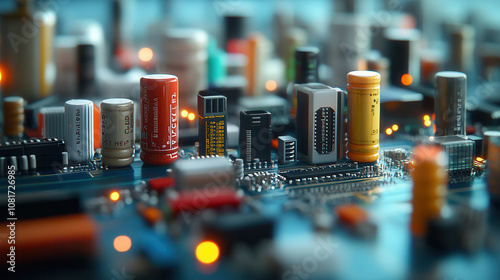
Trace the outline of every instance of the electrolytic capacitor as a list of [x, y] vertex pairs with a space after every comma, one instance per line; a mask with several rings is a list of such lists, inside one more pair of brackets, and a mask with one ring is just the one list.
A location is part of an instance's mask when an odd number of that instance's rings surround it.
[[360, 162], [375, 162], [379, 157], [379, 138], [380, 116], [380, 74], [373, 71], [352, 71], [347, 75], [348, 105], [348, 156], [351, 161]]
[[132, 100], [123, 98], [112, 98], [103, 100], [101, 104], [101, 145], [102, 161], [103, 165], [114, 167], [121, 167], [129, 165], [133, 162], [134, 128], [134, 104]]
[[447, 164], [447, 158], [445, 153], [437, 146], [429, 146], [423, 145], [415, 148], [413, 152], [413, 164], [414, 168], [412, 173], [413, 187], [413, 197], [412, 201], [413, 209], [411, 220], [411, 230], [414, 235], [421, 236], [425, 234], [427, 230], [427, 225], [429, 221], [440, 216], [441, 210], [445, 204], [445, 198], [447, 190], [448, 179]]
[[435, 114], [436, 136], [461, 135], [465, 135], [466, 113], [466, 104], [467, 86], [466, 82], [467, 78], [464, 73], [451, 71], [436, 72], [435, 79], [435, 101], [434, 106]]
[[24, 124], [25, 117], [24, 112], [24, 98], [17, 96], [4, 97], [4, 135], [8, 137], [19, 137], [23, 134], [25, 129]]
[[66, 102], [65, 107], [66, 137], [65, 139], [66, 143], [66, 147], [69, 157], [69, 161], [73, 163], [83, 163], [91, 161], [94, 155], [94, 105], [92, 101], [83, 99], [74, 99]]
[[415, 29], [410, 29], [390, 28], [385, 30], [385, 37], [387, 40], [387, 56], [390, 62], [390, 68], [389, 78], [392, 85], [399, 86], [408, 86], [413, 83], [419, 83], [420, 79], [420, 70], [419, 57], [417, 52], [418, 50], [418, 43], [420, 39], [420, 32]]
[[150, 74], [142, 77], [140, 81], [140, 92], [141, 104], [140, 108], [141, 114], [141, 149], [140, 158], [144, 163], [154, 165], [166, 165], [178, 159], [178, 79], [175, 75], [161, 74]]

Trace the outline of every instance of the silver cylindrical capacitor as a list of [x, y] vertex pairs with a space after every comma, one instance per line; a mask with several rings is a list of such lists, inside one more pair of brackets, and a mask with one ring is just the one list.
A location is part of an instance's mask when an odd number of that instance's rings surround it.
[[435, 136], [460, 135], [465, 135], [466, 113], [467, 78], [465, 73], [460, 72], [450, 71], [436, 72], [435, 79], [435, 102], [434, 106], [436, 131], [435, 132]]
[[66, 142], [66, 147], [69, 157], [69, 161], [72, 163], [83, 163], [91, 161], [94, 155], [94, 114], [93, 116], [94, 109], [94, 105], [92, 101], [83, 99], [74, 99], [66, 102], [65, 104]]
[[134, 104], [132, 100], [123, 98], [113, 98], [103, 100], [101, 104], [101, 142], [102, 164], [113, 167], [121, 167], [130, 165], [133, 161], [134, 129]]

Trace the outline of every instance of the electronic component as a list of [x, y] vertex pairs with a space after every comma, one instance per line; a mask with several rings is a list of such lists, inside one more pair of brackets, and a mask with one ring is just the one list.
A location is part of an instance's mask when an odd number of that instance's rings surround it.
[[483, 138], [473, 135], [467, 135], [465, 139], [470, 140], [474, 142], [475, 144], [474, 157], [482, 157], [484, 154], [484, 149]]
[[319, 49], [316, 47], [299, 47], [295, 49], [295, 76], [294, 83], [297, 84], [315, 83], [319, 80], [318, 76], [319, 58]]
[[207, 88], [208, 83], [207, 66], [208, 50], [207, 52], [208, 40], [208, 36], [207, 32], [201, 29], [189, 28], [171, 28], [164, 32], [162, 46], [162, 54], [160, 68], [163, 73], [168, 73], [178, 77], [178, 86], [181, 93], [178, 97], [181, 105], [180, 109], [196, 108], [197, 96], [198, 92]]
[[297, 158], [297, 139], [291, 136], [282, 136], [278, 137], [278, 160], [280, 164], [285, 164], [292, 163], [296, 162]]
[[133, 162], [134, 142], [134, 103], [131, 99], [118, 98], [104, 99], [101, 104], [101, 131], [102, 135], [101, 139], [102, 147], [101, 151], [102, 157], [102, 164], [113, 167], [121, 167], [126, 166]]
[[460, 135], [465, 135], [466, 117], [467, 82], [466, 76], [464, 73], [451, 71], [436, 72], [435, 79], [435, 97], [434, 101], [435, 123], [436, 127], [435, 134], [437, 136]]
[[263, 162], [266, 167], [271, 165], [271, 143], [272, 139], [271, 130], [271, 115], [269, 112], [262, 110], [255, 110], [251, 111], [240, 111], [240, 134], [239, 138], [240, 148], [240, 157], [244, 160], [247, 165], [252, 163], [255, 161]]
[[55, 107], [44, 107], [40, 109], [40, 114], [43, 121], [42, 134], [44, 138], [54, 138], [63, 139], [66, 137], [64, 132], [65, 128], [64, 113], [64, 106], [59, 106]]
[[274, 233], [274, 220], [257, 213], [226, 213], [216, 216], [213, 220], [206, 222], [203, 227], [204, 233], [204, 237], [217, 243], [220, 247], [223, 254], [230, 253], [234, 245], [238, 243], [242, 243], [250, 245], [256, 245], [260, 242], [266, 239], [272, 240]]
[[488, 165], [489, 171], [488, 184], [488, 188], [490, 195], [490, 199], [498, 206], [500, 206], [500, 137], [494, 137], [489, 140], [488, 151]]
[[340, 180], [344, 177], [349, 178], [348, 174], [352, 174], [362, 172], [363, 168], [354, 163], [347, 163], [343, 164], [338, 164], [322, 166], [303, 168], [289, 170], [278, 173], [285, 178], [289, 183], [299, 182], [303, 180], [308, 181], [312, 181], [314, 177], [315, 180], [324, 179], [338, 179]]
[[352, 71], [347, 75], [348, 107], [348, 150], [347, 155], [351, 161], [362, 162], [375, 162], [379, 157], [379, 140], [380, 118], [380, 74], [373, 71]]
[[225, 156], [227, 155], [226, 147], [227, 139], [227, 98], [212, 91], [201, 91], [198, 96], [198, 108], [199, 124], [198, 128], [199, 146], [199, 154], [202, 156], [210, 156], [214, 155]]
[[238, 192], [229, 187], [219, 187], [211, 186], [213, 187], [205, 191], [197, 189], [189, 190], [184, 190], [166, 197], [172, 212], [176, 215], [183, 213], [195, 213], [207, 209], [217, 209], [229, 207], [237, 208], [243, 202], [243, 192]]
[[[66, 151], [65, 142], [57, 139], [29, 139], [31, 140], [15, 141], [10, 141], [0, 142], [0, 157], [10, 158], [12, 157], [21, 159], [23, 155], [29, 157], [28, 165], [28, 169], [40, 170], [53, 168], [63, 163], [62, 157], [62, 153]], [[35, 162], [33, 162], [32, 156], [35, 156]]]
[[69, 155], [69, 161], [73, 163], [84, 163], [93, 160], [94, 154], [94, 105], [92, 101], [83, 99], [74, 99], [66, 102], [65, 105], [65, 117], [66, 135], [65, 139], [67, 151]]
[[96, 80], [96, 52], [94, 44], [80, 44], [76, 46], [77, 66], [77, 85], [78, 95], [82, 98], [88, 98], [92, 96], [96, 95], [97, 91]]
[[145, 164], [160, 165], [168, 164], [178, 159], [178, 85], [178, 80], [176, 76], [163, 74], [150, 74], [142, 77], [140, 81], [140, 92], [141, 104], [140, 108], [141, 118], [141, 149], [140, 158]]
[[171, 187], [175, 186], [175, 181], [173, 178], [169, 177], [163, 177], [161, 178], [157, 178], [151, 179], [147, 181], [147, 185], [148, 185], [150, 189], [154, 190], [159, 193], [160, 193]]
[[24, 98], [17, 96], [10, 96], [4, 98], [3, 112], [4, 120], [4, 130], [3, 132], [5, 136], [13, 138], [22, 136], [25, 130], [24, 123], [25, 118], [24, 113]]
[[474, 141], [468, 139], [464, 136], [443, 136], [441, 137], [434, 137], [434, 142], [440, 145], [443, 151], [447, 154], [448, 160], [448, 165], [447, 169], [450, 173], [451, 177], [456, 179], [463, 175], [465, 178], [470, 177], [475, 157], [474, 155], [476, 150]]
[[389, 72], [389, 79], [391, 84], [395, 86], [408, 86], [412, 84], [418, 84], [420, 75], [420, 64], [419, 57], [417, 52], [419, 47], [418, 43], [420, 39], [420, 32], [415, 29], [389, 28], [385, 30], [385, 37], [387, 40], [387, 52], [383, 55], [387, 55], [390, 61]]
[[248, 111], [263, 110], [269, 112], [271, 115], [271, 121], [273, 129], [281, 129], [290, 123], [289, 115], [287, 111], [288, 107], [287, 100], [281, 97], [272, 94], [270, 95], [266, 95], [254, 97], [244, 97], [240, 98], [239, 105], [239, 111]]
[[[65, 215], [53, 216], [44, 218], [23, 220], [16, 222], [15, 227], [17, 240], [22, 240], [22, 242], [16, 242], [16, 261], [26, 262], [24, 263], [60, 260], [67, 260], [68, 258], [87, 257], [93, 256], [97, 252], [96, 244], [97, 246], [98, 227], [95, 221], [87, 214], [69, 214]], [[6, 242], [0, 242], [0, 250], [8, 252], [10, 245]]]
[[427, 226], [430, 220], [439, 217], [442, 209], [445, 204], [445, 198], [447, 190], [448, 180], [448, 175], [446, 171], [447, 161], [446, 155], [439, 146], [422, 145], [416, 147], [413, 152], [413, 161], [414, 168], [412, 173], [413, 187], [413, 196], [412, 200], [413, 210], [411, 218], [411, 230], [414, 235], [419, 236], [423, 236], [427, 231]]
[[297, 131], [298, 159], [311, 164], [328, 163], [334, 162], [343, 157], [338, 151], [339, 140], [343, 144], [342, 132], [338, 128], [343, 119], [343, 103], [341, 100], [343, 96], [342, 90], [317, 83], [308, 83], [310, 84], [295, 85], [295, 90], [297, 94]]
[[231, 187], [235, 185], [234, 168], [227, 158], [221, 157], [209, 157], [211, 158], [188, 159], [176, 161], [173, 167], [173, 175], [178, 189], [209, 188], [217, 186], [218, 187]]

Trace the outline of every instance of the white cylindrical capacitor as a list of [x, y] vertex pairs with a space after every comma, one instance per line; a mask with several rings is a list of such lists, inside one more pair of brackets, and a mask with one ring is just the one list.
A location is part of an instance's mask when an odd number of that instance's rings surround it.
[[121, 167], [129, 165], [133, 162], [134, 128], [134, 104], [132, 100], [123, 98], [113, 98], [103, 100], [101, 104], [101, 142], [102, 164], [113, 167]]
[[84, 163], [93, 160], [94, 152], [94, 114], [93, 116], [94, 109], [94, 105], [92, 101], [83, 99], [74, 99], [66, 102], [65, 104], [66, 142], [66, 147], [69, 157], [69, 161], [72, 163]]

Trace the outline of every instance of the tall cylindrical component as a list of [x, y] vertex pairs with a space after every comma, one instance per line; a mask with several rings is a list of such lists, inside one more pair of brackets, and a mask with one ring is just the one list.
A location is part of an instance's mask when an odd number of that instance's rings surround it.
[[488, 183], [488, 187], [491, 201], [499, 206], [500, 206], [500, 137], [494, 137], [489, 140], [488, 146], [488, 166], [489, 170]]
[[167, 31], [164, 36], [163, 47], [163, 61], [160, 68], [164, 73], [170, 73], [175, 76], [179, 77], [179, 87], [182, 94], [179, 98], [182, 105], [182, 109], [196, 108], [197, 95], [199, 91], [207, 88], [208, 82], [207, 76], [208, 42], [208, 36], [206, 32], [200, 29], [179, 28], [175, 28]]
[[413, 187], [413, 197], [412, 201], [413, 209], [411, 220], [411, 230], [414, 235], [421, 236], [426, 234], [427, 224], [431, 219], [439, 217], [443, 206], [445, 205], [445, 198], [447, 190], [448, 178], [448, 172], [446, 171], [447, 163], [447, 158], [445, 153], [437, 146], [429, 146], [423, 145], [415, 148], [413, 152], [413, 164], [414, 168], [412, 173]]
[[141, 114], [141, 149], [140, 158], [145, 164], [160, 165], [168, 164], [178, 159], [178, 79], [175, 75], [159, 74], [150, 74], [142, 77], [140, 81], [140, 94], [141, 104], [140, 108]]
[[69, 161], [73, 163], [84, 163], [93, 160], [94, 152], [94, 105], [92, 101], [83, 99], [75, 99], [65, 102], [65, 108], [66, 136], [65, 138], [66, 147], [69, 157]]
[[133, 162], [134, 128], [134, 105], [133, 100], [121, 98], [104, 99], [101, 104], [101, 142], [102, 164], [113, 167], [121, 167], [129, 165]]
[[436, 136], [459, 135], [465, 135], [466, 113], [466, 99], [467, 91], [466, 76], [464, 73], [451, 71], [436, 72], [435, 79], [435, 101], [434, 108], [435, 114]]
[[52, 87], [55, 80], [55, 75], [54, 62], [52, 52], [52, 44], [56, 20], [56, 14], [52, 11], [43, 11], [33, 12], [33, 1], [17, 1], [18, 5], [18, 9], [13, 13], [2, 15], [1, 21], [0, 32], [2, 44], [0, 57], [1, 59], [2, 70], [9, 75], [4, 75], [1, 86], [4, 96], [18, 95], [31, 102], [48, 96], [53, 92]]
[[[385, 31], [385, 37], [387, 40], [387, 54], [385, 54], [388, 58], [390, 62], [390, 70], [389, 77], [391, 85], [400, 86], [408, 86], [412, 83], [418, 83], [420, 79], [420, 63], [418, 53], [418, 44], [420, 37], [420, 31], [413, 29], [406, 29], [390, 28]], [[402, 77], [406, 74], [411, 75], [411, 81]]]
[[319, 49], [315, 47], [298, 47], [295, 51], [295, 78], [294, 80], [295, 84], [300, 84], [318, 82], [319, 80], [318, 76], [319, 58]]
[[21, 137], [25, 130], [24, 123], [25, 118], [24, 113], [24, 98], [17, 96], [12, 96], [4, 98], [3, 118], [4, 116], [4, 135], [8, 137]]
[[380, 95], [380, 81], [381, 77], [379, 73], [372, 71], [353, 71], [348, 73], [347, 78], [348, 102], [348, 156], [351, 161], [362, 162], [375, 162], [379, 157], [379, 138], [380, 116], [380, 105], [379, 101]]

